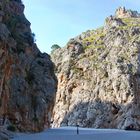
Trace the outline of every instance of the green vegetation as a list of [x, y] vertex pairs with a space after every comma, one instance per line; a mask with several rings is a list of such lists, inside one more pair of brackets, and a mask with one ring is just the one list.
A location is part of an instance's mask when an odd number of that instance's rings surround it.
[[31, 35], [33, 42], [36, 42], [35, 33], [31, 33]]
[[104, 42], [103, 43], [103, 39], [105, 35], [105, 33], [102, 27], [100, 28], [99, 29], [90, 31], [90, 35], [88, 37], [84, 38], [82, 43], [84, 44], [85, 48], [86, 49], [95, 47], [93, 48], [101, 48], [99, 47], [103, 48], [100, 46], [103, 46]]
[[53, 52], [57, 49], [61, 48], [59, 45], [55, 44], [51, 46], [52, 51], [50, 52]]
[[122, 60], [126, 60], [127, 62], [131, 61], [128, 59], [130, 59], [129, 52], [124, 52], [126, 53], [122, 53], [119, 55]]
[[80, 75], [83, 71], [83, 69], [81, 69], [75, 66], [71, 66], [73, 67], [71, 68], [75, 74], [79, 73]]
[[11, 33], [11, 36], [16, 40], [17, 44], [17, 52], [19, 53], [23, 52], [24, 53], [26, 46], [25, 44], [34, 45], [32, 44], [36, 41], [35, 37], [35, 34], [29, 31], [25, 32], [23, 32], [22, 28], [24, 28], [26, 24], [27, 27], [30, 23], [26, 19], [24, 15], [12, 15], [11, 13], [7, 13], [6, 16], [6, 21], [5, 21], [7, 26]]
[[125, 24], [130, 25], [139, 25], [140, 23], [140, 19], [138, 18], [122, 18], [122, 20]]
[[8, 126], [7, 125], [7, 130], [14, 132], [16, 131], [16, 127], [12, 124]]
[[[22, 3], [22, 0], [10, 0], [11, 1], [15, 1], [21, 3]], [[8, 1], [9, 1], [9, 0], [8, 0]]]
[[30, 72], [26, 71], [26, 75], [25, 80], [29, 83], [27, 84], [32, 85], [32, 81], [34, 80], [34, 75]]
[[126, 30], [132, 27], [136, 27], [134, 26], [139, 27], [140, 27], [140, 19], [138, 18], [123, 18], [120, 20], [124, 21], [122, 22], [126, 24], [126, 25], [118, 27], [119, 29]]
[[99, 50], [104, 50], [105, 49], [105, 45], [92, 45], [94, 44], [87, 46], [84, 47], [85, 51], [87, 49], [92, 49], [97, 52]]
[[24, 15], [13, 15], [10, 13], [6, 13], [6, 20], [7, 18], [6, 23], [8, 27], [11, 32], [15, 30], [17, 28], [21, 28], [22, 30], [22, 25], [25, 24], [26, 25], [30, 24], [28, 20], [27, 21]]
[[33, 122], [38, 122], [39, 120], [35, 115], [32, 119]]

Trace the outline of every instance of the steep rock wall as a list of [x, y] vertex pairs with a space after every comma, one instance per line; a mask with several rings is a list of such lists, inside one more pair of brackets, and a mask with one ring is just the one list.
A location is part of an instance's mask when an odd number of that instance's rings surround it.
[[1, 125], [5, 124], [6, 126], [11, 125], [16, 127], [16, 129], [23, 131], [39, 131], [44, 129], [44, 127], [49, 128], [52, 109], [54, 104], [56, 88], [57, 88], [57, 80], [54, 74], [54, 65], [51, 61], [49, 55], [45, 53], [41, 53], [34, 42], [34, 35], [31, 31], [30, 26], [30, 22], [26, 18], [24, 14], [24, 6], [20, 0], [1, 0], [0, 3], [0, 115]]
[[[73, 126], [78, 125], [82, 127], [107, 128], [132, 129], [140, 130], [140, 126], [140, 81], [140, 18], [131, 15], [127, 18], [115, 15], [106, 19], [105, 26], [96, 30], [89, 30], [74, 38], [69, 41], [67, 45], [63, 48], [55, 50], [52, 54], [52, 59], [56, 66], [56, 72], [58, 79], [58, 88], [55, 105], [53, 113], [53, 122], [52, 127], [67, 126]], [[128, 12], [125, 10], [126, 14]]]

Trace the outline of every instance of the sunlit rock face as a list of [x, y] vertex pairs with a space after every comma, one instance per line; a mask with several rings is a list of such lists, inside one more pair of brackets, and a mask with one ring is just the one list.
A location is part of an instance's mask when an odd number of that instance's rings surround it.
[[39, 131], [50, 126], [50, 122], [52, 110], [54, 104], [56, 88], [57, 86], [57, 82], [56, 78], [54, 74], [54, 65], [51, 61], [49, 55], [45, 53], [41, 53], [34, 42], [34, 35], [31, 31], [30, 27], [30, 23], [25, 17], [24, 12], [24, 6], [20, 0], [1, 0], [0, 3], [0, 115], [1, 125], [8, 123], [5, 125], [10, 125], [14, 126], [17, 130], [24, 131]]
[[125, 9], [125, 7], [119, 7], [116, 11], [116, 17], [119, 18], [132, 18], [132, 17], [136, 18], [140, 18], [140, 14], [136, 11], [128, 10]]
[[[105, 128], [133, 129], [140, 130], [140, 35], [140, 19], [137, 12], [131, 11], [131, 15], [127, 15], [129, 12], [125, 8], [120, 9], [120, 7], [116, 12], [115, 16], [111, 16], [106, 19], [104, 26], [98, 29], [94, 30], [89, 30], [74, 38], [69, 41], [67, 45], [63, 48], [55, 50], [52, 54], [52, 59], [56, 66], [56, 74], [58, 78], [58, 88], [55, 105], [53, 112], [52, 125], [53, 127], [66, 126], [76, 126], [77, 124], [82, 127]], [[137, 15], [136, 17], [134, 13]]]

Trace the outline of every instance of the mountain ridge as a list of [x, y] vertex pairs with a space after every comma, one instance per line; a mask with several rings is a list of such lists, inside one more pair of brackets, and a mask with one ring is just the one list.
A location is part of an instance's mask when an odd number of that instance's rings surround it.
[[132, 129], [140, 130], [140, 124], [139, 119], [140, 115], [139, 108], [140, 103], [139, 102], [139, 71], [139, 60], [140, 40], [139, 36], [140, 30], [140, 22], [139, 13], [131, 10], [127, 10], [123, 7], [119, 7], [116, 11], [114, 16], [110, 16], [106, 18], [104, 26], [95, 30], [89, 30], [76, 37], [71, 39], [64, 48], [60, 48], [56, 50], [51, 54], [52, 60], [56, 66], [56, 73], [58, 80], [58, 90], [56, 96], [56, 100], [52, 118], [53, 122], [52, 127], [66, 126], [76, 126], [77, 124], [82, 127], [105, 128]]

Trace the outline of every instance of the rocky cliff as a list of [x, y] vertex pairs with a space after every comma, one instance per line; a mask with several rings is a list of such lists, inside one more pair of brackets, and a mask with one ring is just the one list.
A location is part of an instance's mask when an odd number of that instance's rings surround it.
[[52, 59], [56, 66], [56, 74], [58, 78], [58, 88], [55, 105], [53, 112], [53, 127], [66, 126], [73, 126], [78, 125], [82, 127], [105, 128], [133, 129], [140, 130], [140, 20], [139, 13], [135, 11], [127, 10], [122, 7], [116, 10], [116, 14], [107, 18], [104, 26], [95, 30], [89, 30], [76, 37], [71, 39], [64, 48], [59, 49], [55, 50], [52, 54]]
[[23, 131], [40, 131], [45, 127], [49, 127], [51, 114], [54, 102], [57, 82], [56, 78], [54, 74], [54, 65], [51, 61], [49, 55], [45, 53], [41, 53], [34, 42], [34, 35], [31, 31], [30, 26], [30, 22], [26, 18], [24, 14], [24, 6], [20, 0], [0, 0], [0, 125], [5, 125], [11, 129], [15, 129]]

